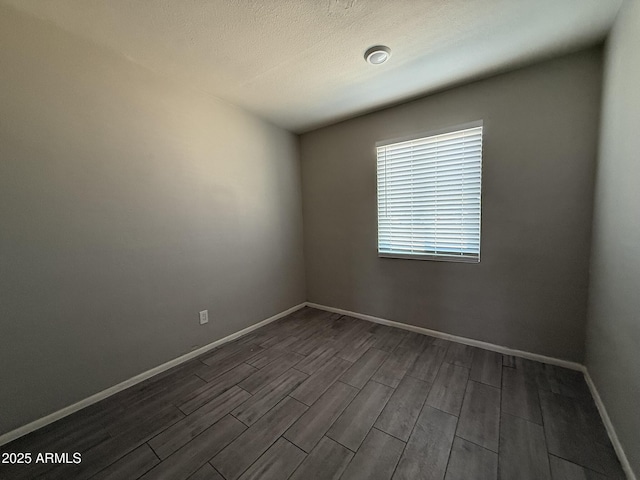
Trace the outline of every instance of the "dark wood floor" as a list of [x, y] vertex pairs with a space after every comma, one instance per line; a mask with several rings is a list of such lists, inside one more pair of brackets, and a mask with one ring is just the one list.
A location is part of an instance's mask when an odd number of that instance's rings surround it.
[[307, 308], [111, 397], [1, 448], [2, 452], [82, 452], [81, 464], [12, 466], [0, 465], [1, 479], [227, 479], [354, 479], [537, 480], [620, 479], [624, 476], [581, 373], [321, 311]]

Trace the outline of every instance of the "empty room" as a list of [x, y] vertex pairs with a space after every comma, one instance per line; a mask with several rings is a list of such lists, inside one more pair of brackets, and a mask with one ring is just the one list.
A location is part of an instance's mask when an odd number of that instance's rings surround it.
[[640, 0], [152, 0], [0, 0], [0, 479], [245, 480], [637, 480], [640, 469]]

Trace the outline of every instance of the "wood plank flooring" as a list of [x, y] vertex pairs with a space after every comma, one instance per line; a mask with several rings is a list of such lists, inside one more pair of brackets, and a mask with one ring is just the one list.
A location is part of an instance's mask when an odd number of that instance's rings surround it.
[[81, 464], [33, 463], [29, 465], [0, 465], [0, 479], [73, 479], [272, 480], [344, 479], [406, 480], [621, 479], [625, 478], [581, 373], [317, 310], [306, 308], [115, 395], [0, 448], [0, 452], [63, 453], [82, 453]]

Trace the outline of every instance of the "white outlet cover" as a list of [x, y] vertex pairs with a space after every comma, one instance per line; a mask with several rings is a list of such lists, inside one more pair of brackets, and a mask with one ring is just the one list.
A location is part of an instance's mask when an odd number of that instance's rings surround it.
[[204, 310], [199, 312], [199, 317], [201, 326], [203, 324], [209, 323], [208, 322], [208, 310]]

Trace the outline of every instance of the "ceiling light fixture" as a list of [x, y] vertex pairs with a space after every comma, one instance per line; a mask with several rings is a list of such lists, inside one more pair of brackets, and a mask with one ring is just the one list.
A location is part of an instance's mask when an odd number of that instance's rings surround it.
[[385, 63], [389, 59], [391, 55], [391, 51], [389, 47], [381, 45], [377, 45], [369, 48], [365, 53], [364, 57], [367, 62], [373, 65], [379, 65]]

